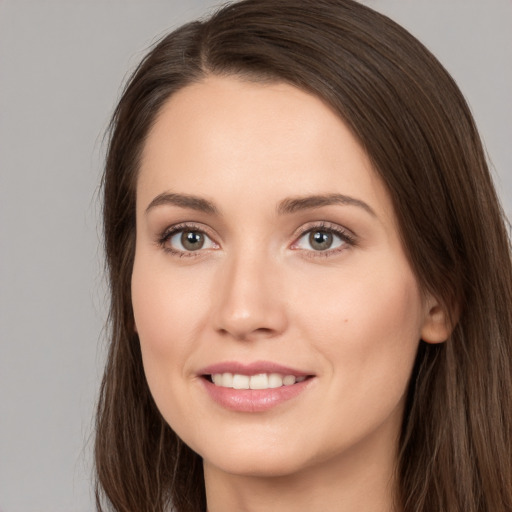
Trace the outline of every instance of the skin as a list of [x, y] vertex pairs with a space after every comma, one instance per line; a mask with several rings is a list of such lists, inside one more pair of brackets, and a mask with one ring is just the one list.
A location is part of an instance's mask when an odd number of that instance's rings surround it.
[[[137, 240], [132, 282], [133, 309], [148, 383], [160, 412], [178, 435], [203, 457], [209, 512], [281, 510], [363, 511], [392, 511], [394, 465], [406, 391], [420, 337], [432, 343], [441, 342], [448, 336], [444, 316], [434, 298], [422, 294], [402, 248], [390, 196], [361, 147], [341, 119], [318, 98], [284, 83], [256, 83], [232, 77], [209, 77], [174, 94], [160, 112], [145, 144], [137, 186]], [[264, 360], [290, 366], [314, 376], [301, 394], [267, 411], [256, 413], [233, 411], [216, 404], [206, 392], [198, 372], [206, 366], [223, 361], [255, 362]], [[361, 202], [326, 205], [278, 213], [278, 205], [290, 198], [337, 193]], [[189, 231], [203, 230], [208, 237], [202, 249], [185, 252], [178, 236], [161, 240], [170, 226], [192, 222]], [[320, 250], [309, 242], [307, 229], [326, 230], [322, 223], [350, 234], [351, 242], [333, 235], [333, 250]], [[153, 200], [164, 193], [195, 195], [214, 204], [216, 212]]]

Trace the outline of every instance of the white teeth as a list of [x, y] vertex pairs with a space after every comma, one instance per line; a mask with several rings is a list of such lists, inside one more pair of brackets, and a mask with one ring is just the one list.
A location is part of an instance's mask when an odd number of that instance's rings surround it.
[[283, 377], [279, 374], [273, 373], [269, 375], [268, 384], [269, 384], [269, 388], [277, 388], [282, 386], [283, 384]]
[[276, 373], [267, 374], [263, 373], [251, 376], [239, 374], [225, 373], [221, 374], [215, 374], [211, 375], [213, 383], [218, 386], [236, 389], [269, 389], [278, 388], [282, 386], [289, 386], [304, 381], [306, 376], [295, 377], [294, 375], [283, 375]]
[[213, 382], [218, 386], [222, 386], [223, 379], [223, 375], [221, 374], [213, 374], [212, 377]]
[[229, 373], [223, 373], [225, 374], [221, 374], [222, 380], [221, 384], [220, 385], [224, 387], [233, 387], [233, 374]]
[[269, 387], [268, 384], [268, 376], [265, 374], [257, 374], [259, 375], [254, 375], [250, 377], [250, 380], [249, 385], [250, 389], [266, 389]]
[[250, 377], [245, 375], [244, 375], [237, 374], [233, 375], [233, 388], [236, 389], [249, 389], [250, 379]]
[[296, 378], [295, 380], [295, 376], [291, 375], [288, 375], [283, 378], [283, 385], [287, 386], [295, 384]]

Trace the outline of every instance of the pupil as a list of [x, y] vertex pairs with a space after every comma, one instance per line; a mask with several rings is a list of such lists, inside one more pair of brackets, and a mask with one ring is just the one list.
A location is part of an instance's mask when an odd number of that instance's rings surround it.
[[331, 233], [320, 231], [310, 233], [310, 243], [312, 247], [316, 250], [324, 250], [329, 249], [332, 244], [333, 240], [333, 236]]
[[184, 248], [191, 251], [201, 249], [204, 244], [204, 238], [201, 233], [195, 232], [184, 232], [181, 237], [181, 242]]

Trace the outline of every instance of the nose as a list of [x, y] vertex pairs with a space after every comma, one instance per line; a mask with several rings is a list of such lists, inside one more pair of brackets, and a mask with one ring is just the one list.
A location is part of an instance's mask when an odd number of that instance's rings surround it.
[[250, 256], [241, 256], [226, 262], [217, 282], [217, 288], [214, 292], [214, 324], [216, 331], [225, 336], [230, 336], [237, 340], [247, 341], [277, 337], [286, 330], [288, 322], [287, 318], [285, 298], [283, 294], [282, 279], [277, 265], [260, 255], [254, 254]]

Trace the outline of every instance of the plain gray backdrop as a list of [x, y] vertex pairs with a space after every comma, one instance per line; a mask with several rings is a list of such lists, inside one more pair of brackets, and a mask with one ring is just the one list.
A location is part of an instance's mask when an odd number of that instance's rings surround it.
[[[103, 154], [102, 136], [124, 80], [156, 37], [220, 4], [211, 0], [164, 1], [150, 0], [0, 0], [0, 511], [5, 512], [93, 512], [91, 455], [94, 405], [103, 366], [105, 342], [102, 331], [106, 315], [100, 243], [98, 188]], [[434, 52], [456, 79], [472, 108], [493, 165], [493, 174], [507, 214], [512, 214], [512, 127], [512, 0], [368, 0], [364, 2], [404, 25]]]

